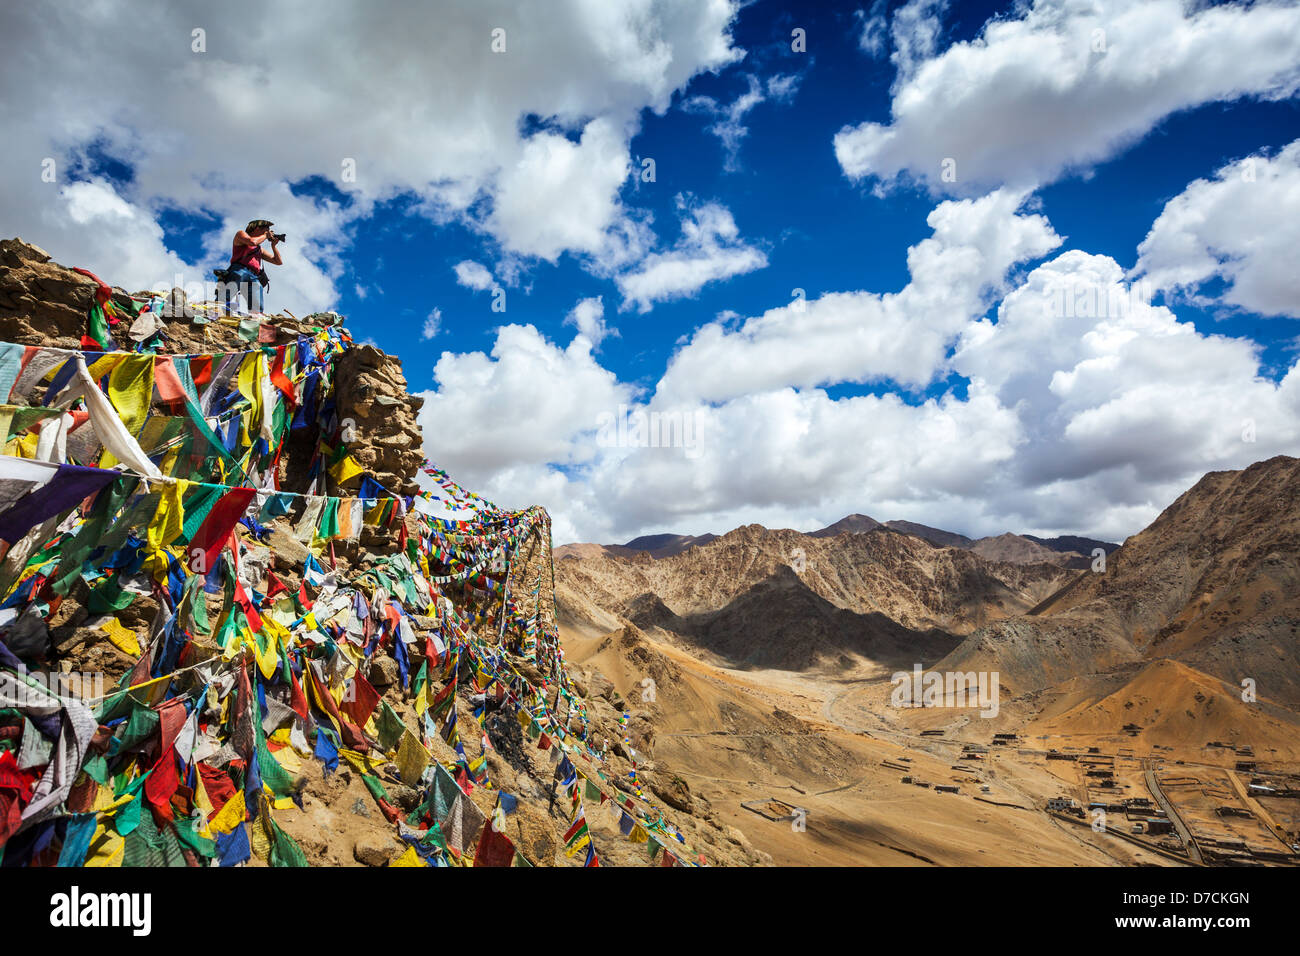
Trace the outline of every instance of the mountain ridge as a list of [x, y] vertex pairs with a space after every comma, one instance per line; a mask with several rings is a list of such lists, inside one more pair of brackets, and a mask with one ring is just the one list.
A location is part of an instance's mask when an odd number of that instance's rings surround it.
[[[1007, 532], [1000, 535], [974, 539], [965, 535], [905, 520], [879, 521], [865, 514], [853, 513], [821, 529], [802, 533], [814, 538], [832, 538], [842, 534], [865, 534], [883, 530], [917, 537], [939, 548], [950, 547], [973, 551], [991, 560], [1025, 564], [1038, 563], [1056, 563], [1075, 569], [1089, 567], [1095, 549], [1100, 548], [1108, 554], [1119, 548], [1120, 544], [1074, 535], [1044, 538]], [[639, 536], [624, 544], [570, 543], [554, 549], [558, 558], [587, 557], [602, 554], [631, 557], [642, 551], [654, 559], [673, 556], [691, 548], [706, 544], [721, 536], [712, 533], [696, 536], [667, 532]]]

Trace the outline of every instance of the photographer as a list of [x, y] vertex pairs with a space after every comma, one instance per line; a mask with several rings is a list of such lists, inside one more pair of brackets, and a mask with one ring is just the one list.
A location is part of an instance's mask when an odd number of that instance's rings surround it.
[[[234, 237], [230, 264], [219, 278], [223, 278], [225, 308], [228, 314], [230, 302], [235, 293], [242, 293], [251, 313], [258, 314], [263, 313], [263, 290], [270, 285], [263, 268], [265, 264], [283, 265], [277, 244], [285, 240], [285, 235], [270, 232], [273, 225], [270, 221], [258, 219], [249, 222], [245, 230], [238, 231]], [[261, 244], [269, 240], [271, 244], [270, 255], [264, 256]]]

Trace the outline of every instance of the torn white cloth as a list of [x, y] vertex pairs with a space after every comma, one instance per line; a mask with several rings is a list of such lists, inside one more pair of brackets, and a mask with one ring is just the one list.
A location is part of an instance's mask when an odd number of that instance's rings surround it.
[[275, 446], [275, 438], [273, 426], [275, 408], [281, 394], [272, 382], [265, 354], [258, 354], [257, 359], [257, 373], [260, 396], [261, 415], [260, 432], [261, 437], [266, 440], [269, 446]]
[[62, 464], [66, 462], [67, 452], [67, 438], [76, 418], [66, 411], [58, 420], [48, 419], [43, 422], [39, 435], [35, 456], [37, 460]]
[[83, 356], [77, 355], [76, 381], [62, 392], [56, 401], [55, 407], [66, 408], [77, 398], [85, 399], [91, 423], [104, 447], [119, 461], [137, 473], [153, 479], [161, 479], [163, 475], [148, 457], [135, 439], [126, 428], [109, 400], [90, 376]]
[[128, 334], [133, 341], [142, 342], [151, 337], [163, 328], [165, 324], [161, 315], [151, 311], [140, 314], [132, 324]]
[[319, 497], [308, 498], [303, 514], [295, 528], [294, 536], [299, 541], [305, 544], [310, 544], [316, 530], [326, 499]]
[[351, 500], [350, 509], [350, 529], [349, 540], [354, 541], [358, 540], [364, 523], [364, 512], [363, 499], [356, 498]]

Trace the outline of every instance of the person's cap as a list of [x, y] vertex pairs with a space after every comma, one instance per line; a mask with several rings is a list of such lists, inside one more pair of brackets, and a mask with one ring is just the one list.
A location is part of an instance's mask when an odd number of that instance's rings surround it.
[[255, 229], [261, 227], [271, 228], [273, 224], [271, 221], [263, 219], [256, 219], [249, 222], [246, 228], [246, 231]]

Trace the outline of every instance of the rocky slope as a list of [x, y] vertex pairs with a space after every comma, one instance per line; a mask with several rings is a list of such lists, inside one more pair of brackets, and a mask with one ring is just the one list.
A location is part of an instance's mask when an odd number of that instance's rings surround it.
[[1259, 695], [1295, 708], [1300, 702], [1300, 459], [1279, 456], [1239, 471], [1209, 473], [1175, 501], [1153, 523], [1108, 557], [1104, 573], [1084, 572], [1022, 619], [995, 624], [973, 634], [939, 666], [954, 669], [1001, 669], [1023, 691], [1085, 673], [1104, 671], [1127, 662], [1171, 658], [1238, 686], [1244, 678], [1254, 680]]
[[724, 660], [746, 667], [841, 667], [852, 661], [879, 663], [926, 660], [952, 646], [953, 636], [965, 634], [982, 624], [1028, 611], [1070, 579], [1072, 573], [1052, 564], [1031, 565], [990, 562], [966, 550], [935, 547], [919, 538], [882, 529], [823, 537], [749, 525], [679, 554], [656, 560], [644, 554], [628, 558], [601, 552], [557, 562], [557, 589], [562, 621], [594, 627], [604, 614], [626, 618], [641, 627], [659, 627]]

